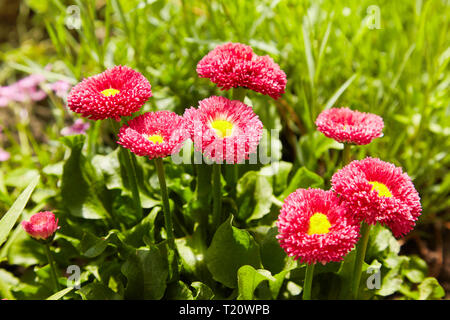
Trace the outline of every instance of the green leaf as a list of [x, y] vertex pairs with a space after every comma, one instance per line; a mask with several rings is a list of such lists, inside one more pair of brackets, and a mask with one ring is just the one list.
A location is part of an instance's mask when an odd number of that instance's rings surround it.
[[89, 284], [82, 287], [78, 291], [78, 292], [82, 297], [85, 300], [119, 300], [123, 298], [118, 294], [105, 285], [99, 282], [94, 282]]
[[2, 256], [6, 256], [8, 258], [8, 262], [13, 265], [20, 265], [26, 267], [44, 262], [45, 262], [46, 264], [47, 260], [43, 246], [32, 238], [21, 228], [16, 228], [2, 249], [1, 254]]
[[71, 150], [70, 156], [64, 165], [63, 170], [61, 193], [64, 204], [72, 215], [88, 219], [101, 219], [107, 217], [108, 214], [98, 196], [98, 189], [96, 188], [97, 178], [94, 173], [94, 169], [90, 167], [82, 153], [82, 149], [84, 144], [85, 139], [84, 135], [76, 135], [72, 136], [64, 137], [63, 141]]
[[168, 276], [167, 264], [164, 260], [158, 248], [154, 246], [149, 249], [142, 249], [136, 250], [134, 254], [130, 254], [127, 260], [122, 267], [121, 271], [126, 277], [128, 281], [125, 290], [125, 299], [161, 299], [164, 295], [166, 288], [166, 280]]
[[14, 226], [17, 220], [23, 211], [31, 195], [39, 181], [40, 176], [35, 176], [27, 187], [19, 196], [8, 211], [2, 218], [0, 221], [0, 247], [4, 243], [7, 237], [11, 230]]
[[[276, 173], [275, 171], [273, 176], [274, 184], [274, 194], [277, 195], [284, 191], [288, 184], [288, 178], [289, 174], [293, 167], [292, 163], [287, 162], [283, 161], [279, 161], [278, 165]], [[265, 166], [261, 171], [266, 168]]]
[[381, 286], [379, 290], [377, 290], [377, 294], [383, 296], [387, 296], [392, 294], [400, 290], [403, 283], [403, 278], [401, 272], [402, 267], [408, 264], [410, 258], [403, 256], [398, 256], [392, 253], [383, 261], [383, 266], [390, 269], [382, 278], [382, 282]]
[[266, 270], [270, 270], [273, 274], [281, 272], [285, 267], [288, 257], [287, 255], [281, 247], [276, 237], [278, 233], [277, 227], [271, 227], [268, 231], [263, 239], [261, 243], [261, 256], [262, 264]]
[[5, 185], [21, 189], [26, 187], [31, 184], [39, 173], [39, 171], [38, 170], [20, 167], [7, 172], [5, 178], [3, 182]]
[[140, 222], [131, 229], [124, 232], [125, 237], [124, 241], [131, 246], [136, 247], [144, 246], [145, 244], [143, 240], [145, 236], [149, 237], [150, 241], [154, 243], [155, 237], [154, 233], [155, 225], [155, 221], [159, 212], [161, 211], [161, 207], [156, 207], [151, 210], [149, 214], [143, 218]]
[[159, 250], [159, 251], [165, 262], [165, 268], [168, 272], [167, 283], [171, 283], [178, 280], [180, 271], [180, 264], [177, 258], [177, 254], [176, 250], [173, 250], [170, 244], [167, 240], [160, 241], [156, 246]]
[[176, 239], [175, 241], [177, 248], [183, 267], [186, 272], [190, 273], [202, 278], [206, 270], [203, 270], [205, 266], [204, 263], [205, 255], [207, 250], [206, 245], [203, 241], [201, 234], [197, 228], [192, 235], [181, 238]]
[[419, 257], [415, 255], [410, 255], [409, 265], [403, 269], [402, 273], [407, 279], [413, 283], [421, 283], [425, 279], [428, 272], [428, 268], [426, 262]]
[[269, 213], [272, 203], [272, 187], [267, 178], [267, 177], [260, 175], [259, 172], [253, 171], [249, 171], [242, 176], [237, 183], [237, 204], [239, 208], [238, 217], [239, 219], [249, 221], [259, 219]]
[[339, 299], [349, 299], [351, 295], [352, 285], [353, 273], [355, 258], [355, 250], [353, 250], [345, 256], [343, 261], [341, 264], [339, 269], [337, 273], [340, 279], [340, 286]]
[[52, 295], [45, 300], [58, 300], [60, 299], [68, 293], [73, 290], [73, 287], [70, 287], [63, 289]]
[[194, 298], [192, 292], [189, 288], [185, 283], [181, 281], [176, 281], [178, 282], [171, 283], [167, 288], [165, 299], [166, 298], [170, 300], [194, 300]]
[[[106, 155], [97, 155], [92, 158], [92, 163], [98, 175], [102, 177], [106, 188], [111, 191], [115, 189], [120, 190], [120, 195], [125, 196], [132, 197], [131, 193], [128, 186], [129, 182], [126, 174], [120, 164], [120, 157], [123, 157], [120, 153], [121, 148], [118, 148]], [[145, 187], [140, 186], [139, 191], [142, 208], [152, 208], [160, 204], [160, 201], [152, 198], [145, 192]]]
[[376, 226], [371, 227], [367, 249], [366, 255], [366, 259], [369, 260], [373, 259], [376, 257], [385, 256], [391, 252], [398, 254], [400, 247], [397, 241], [388, 228], [384, 227], [379, 224], [374, 225]]
[[267, 281], [269, 286], [270, 292], [272, 299], [277, 299], [278, 295], [283, 283], [286, 276], [294, 267], [294, 266], [279, 273], [273, 276], [270, 271], [262, 269], [257, 270], [250, 266], [247, 265], [242, 267], [238, 271], [238, 293], [239, 291], [238, 299], [245, 300], [251, 300], [255, 298], [255, 291], [260, 284], [264, 281]]
[[425, 300], [440, 299], [444, 297], [445, 296], [445, 292], [436, 279], [432, 277], [427, 277], [418, 287], [419, 295], [418, 300]]
[[237, 300], [253, 300], [254, 296], [254, 292], [260, 283], [263, 281], [275, 280], [269, 271], [261, 269], [257, 270], [251, 266], [247, 265], [240, 267], [237, 275], [238, 279], [238, 288], [239, 294]]
[[18, 279], [11, 273], [3, 269], [0, 269], [0, 299], [14, 299], [14, 297], [12, 293], [11, 292], [11, 288], [19, 284], [19, 279]]
[[50, 5], [49, 0], [26, 0], [27, 5], [31, 8], [38, 13], [42, 14], [46, 13], [49, 9]]
[[194, 299], [197, 300], [211, 300], [214, 298], [214, 294], [212, 290], [208, 286], [201, 282], [193, 282], [192, 284], [191, 282], [191, 287], [193, 287], [195, 291], [195, 294]]
[[289, 194], [293, 192], [299, 188], [319, 188], [323, 187], [324, 183], [323, 178], [315, 173], [309, 170], [305, 167], [300, 167], [297, 171], [291, 180], [288, 186], [284, 191], [278, 198], [279, 200], [283, 201]]
[[113, 237], [117, 237], [117, 230], [111, 230], [106, 237], [99, 238], [91, 233], [86, 231], [84, 234], [80, 244], [81, 244], [81, 250], [83, 255], [89, 258], [93, 258], [98, 256], [104, 252], [104, 251], [110, 243]]
[[258, 268], [261, 266], [261, 262], [259, 250], [259, 246], [253, 238], [246, 230], [242, 230], [232, 226], [232, 216], [230, 216], [218, 229], [214, 235], [212, 242], [206, 253], [205, 260], [208, 268], [214, 279], [220, 282], [230, 288], [237, 288], [237, 272], [241, 266], [248, 265]]
[[119, 159], [119, 148], [118, 148], [106, 155], [95, 155], [92, 160], [92, 164], [99, 174], [103, 175], [104, 182], [107, 189], [119, 189], [126, 190], [122, 180]]
[[279, 293], [287, 274], [296, 267], [296, 264], [292, 264], [292, 266], [288, 268], [273, 276], [274, 280], [273, 281], [269, 281], [269, 286], [272, 296], [273, 299], [277, 299]]

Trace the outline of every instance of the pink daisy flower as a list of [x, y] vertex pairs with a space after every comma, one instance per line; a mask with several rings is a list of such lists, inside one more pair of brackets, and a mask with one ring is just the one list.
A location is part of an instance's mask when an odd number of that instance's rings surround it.
[[383, 119], [379, 116], [374, 114], [354, 111], [346, 107], [342, 108], [333, 108], [323, 111], [317, 118], [315, 123], [318, 130], [328, 137], [334, 139], [339, 142], [361, 145], [365, 145], [369, 143], [374, 139], [383, 135], [382, 131], [384, 126]]
[[284, 201], [280, 214], [276, 223], [279, 233], [277, 237], [281, 246], [288, 255], [300, 260], [303, 263], [313, 264], [319, 262], [323, 264], [333, 261], [341, 261], [346, 254], [353, 249], [359, 237], [359, 225], [351, 223], [348, 217], [348, 212], [345, 206], [341, 204], [337, 196], [331, 191], [311, 189], [299, 189], [289, 195]]
[[110, 118], [119, 121], [122, 116], [131, 116], [133, 112], [137, 112], [152, 95], [151, 86], [147, 79], [140, 73], [126, 66], [116, 66], [107, 70], [100, 74], [87, 78], [72, 88], [67, 99], [69, 108], [74, 112], [78, 113], [85, 117], [95, 120], [100, 120]]
[[213, 96], [199, 102], [199, 107], [186, 109], [184, 114], [186, 129], [189, 133], [194, 143], [195, 150], [201, 152], [207, 157], [217, 163], [221, 163], [225, 161], [228, 163], [239, 163], [248, 158], [250, 153], [256, 152], [262, 133], [263, 125], [251, 107], [237, 100], [230, 100], [226, 98], [217, 96]]
[[238, 43], [229, 43], [220, 45], [206, 55], [197, 65], [197, 72], [201, 78], [208, 78], [223, 90], [229, 90], [230, 88], [243, 87], [270, 96], [276, 100], [285, 92], [286, 82], [287, 82], [285, 73], [280, 69], [279, 65], [275, 63], [271, 57], [267, 56], [259, 56], [255, 54], [250, 46]]
[[358, 161], [354, 161], [335, 173], [332, 178], [332, 185], [333, 189], [347, 205], [357, 221], [364, 221], [372, 226], [378, 222], [390, 228], [396, 237], [402, 236], [412, 230], [421, 212], [420, 198], [410, 178], [407, 174], [402, 172], [402, 169], [392, 164], [376, 158], [369, 158]]
[[162, 158], [175, 153], [180, 150], [184, 141], [186, 140], [187, 136], [183, 128], [183, 117], [169, 111], [158, 111], [156, 112], [147, 112], [129, 121], [127, 125], [122, 126], [119, 132], [119, 138], [118, 143], [131, 151], [137, 155], [142, 156], [146, 156], [150, 159], [157, 158]]
[[38, 240], [41, 239], [45, 240], [54, 234], [57, 229], [59, 229], [58, 224], [58, 220], [52, 212], [47, 211], [43, 211], [32, 215], [29, 221], [22, 221], [22, 227], [29, 235]]

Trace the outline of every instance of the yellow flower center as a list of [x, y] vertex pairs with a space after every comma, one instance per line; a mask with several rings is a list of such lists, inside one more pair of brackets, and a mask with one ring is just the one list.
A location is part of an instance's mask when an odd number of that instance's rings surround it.
[[230, 136], [232, 132], [234, 126], [230, 121], [224, 120], [215, 120], [211, 122], [211, 126], [215, 131], [218, 136], [222, 138]]
[[164, 142], [164, 138], [161, 135], [157, 134], [153, 134], [155, 135], [151, 135], [146, 138], [151, 142], [155, 144], [160, 144]]
[[322, 213], [318, 212], [312, 215], [309, 222], [308, 235], [319, 234], [324, 234], [329, 232], [329, 227], [330, 229], [331, 225], [326, 215]]
[[116, 95], [117, 94], [121, 91], [118, 90], [113, 88], [108, 88], [110, 89], [106, 89], [100, 92], [102, 93], [102, 94], [107, 97]]
[[369, 185], [370, 183], [372, 186], [372, 192], [373, 190], [377, 191], [379, 196], [382, 197], [392, 197], [392, 195], [390, 191], [386, 185], [382, 183], [375, 181], [369, 181]]

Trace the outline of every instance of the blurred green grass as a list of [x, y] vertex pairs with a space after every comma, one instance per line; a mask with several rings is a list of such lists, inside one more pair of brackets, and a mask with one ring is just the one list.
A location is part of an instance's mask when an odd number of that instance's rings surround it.
[[[374, 1], [255, 1], [251, 0], [221, 1], [174, 0], [170, 1], [103, 0], [93, 1], [28, 0], [20, 2], [15, 30], [10, 31], [16, 37], [0, 44], [0, 82], [3, 86], [26, 73], [42, 72], [45, 65], [53, 64], [52, 72], [45, 73], [50, 78], [71, 78], [73, 83], [113, 65], [124, 64], [139, 70], [151, 81], [154, 95], [146, 108], [175, 110], [180, 113], [187, 107], [196, 105], [197, 101], [213, 94], [224, 94], [206, 79], [198, 79], [195, 69], [198, 60], [218, 44], [229, 41], [246, 43], [252, 46], [258, 54], [271, 56], [288, 75], [287, 93], [277, 102], [253, 93], [248, 96], [267, 129], [280, 129], [283, 146], [283, 159], [317, 172], [328, 179], [339, 165], [340, 153], [336, 145], [315, 130], [314, 119], [325, 107], [344, 106], [381, 115], [385, 122], [384, 137], [367, 146], [358, 148], [357, 157], [374, 156], [403, 167], [412, 178], [422, 198], [423, 209], [422, 224], [437, 219], [450, 221], [450, 155], [450, 114], [449, 83], [450, 39], [449, 26], [450, 8], [449, 1]], [[374, 10], [380, 14], [379, 28], [371, 28]], [[77, 9], [80, 14], [80, 28], [70, 29], [76, 21]], [[20, 159], [16, 158], [15, 166], [20, 166]]]

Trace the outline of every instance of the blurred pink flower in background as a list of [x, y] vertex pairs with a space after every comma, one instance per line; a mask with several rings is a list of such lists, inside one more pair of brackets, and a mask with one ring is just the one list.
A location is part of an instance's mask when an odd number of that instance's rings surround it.
[[6, 151], [1, 148], [0, 149], [0, 162], [2, 162], [6, 161], [10, 159], [10, 153]]
[[23, 102], [29, 100], [34, 101], [38, 101], [42, 100], [47, 96], [46, 92], [39, 88], [41, 83], [45, 82], [45, 77], [40, 74], [32, 74], [8, 86], [4, 86], [0, 87], [0, 107], [4, 107], [13, 102]]
[[56, 95], [64, 99], [66, 98], [72, 86], [70, 83], [63, 80], [59, 80], [49, 85], [51, 90], [55, 92]]
[[66, 127], [63, 128], [60, 133], [64, 136], [80, 134], [85, 134], [88, 129], [89, 129], [90, 125], [90, 123], [82, 121], [84, 120], [82, 119], [77, 119], [74, 123], [73, 125]]

